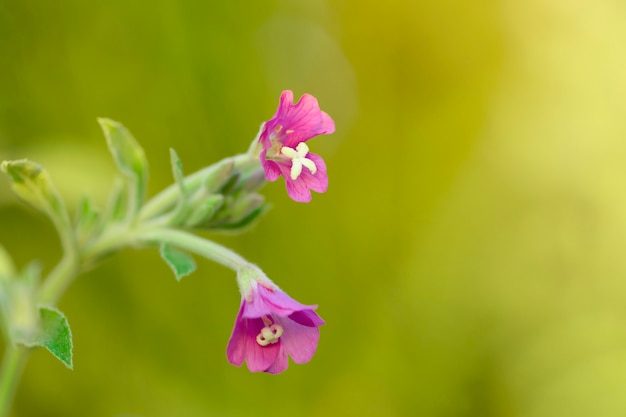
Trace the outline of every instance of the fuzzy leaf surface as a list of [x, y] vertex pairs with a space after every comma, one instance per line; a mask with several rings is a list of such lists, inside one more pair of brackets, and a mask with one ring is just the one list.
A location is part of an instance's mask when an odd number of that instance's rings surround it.
[[193, 258], [185, 253], [173, 248], [170, 244], [163, 243], [160, 248], [160, 254], [163, 259], [173, 271], [177, 280], [180, 281], [183, 277], [188, 275], [195, 271], [196, 265]]
[[73, 369], [72, 352], [73, 347], [71, 331], [67, 320], [64, 314], [60, 311], [54, 308], [48, 307], [40, 307], [39, 312], [40, 316], [39, 327], [37, 331], [21, 338], [15, 341], [29, 347], [44, 347], [65, 365], [68, 369]]

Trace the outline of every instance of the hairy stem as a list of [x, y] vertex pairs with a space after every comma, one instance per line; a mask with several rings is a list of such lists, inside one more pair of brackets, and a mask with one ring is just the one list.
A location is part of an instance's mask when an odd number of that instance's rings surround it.
[[57, 301], [67, 288], [73, 279], [80, 271], [80, 264], [75, 255], [67, 252], [65, 255], [57, 265], [50, 273], [39, 290], [38, 297], [38, 302], [45, 305], [56, 305]]
[[7, 347], [0, 371], [0, 417], [5, 417], [9, 415], [10, 410], [14, 395], [19, 381], [29, 352], [27, 348], [16, 346], [11, 346], [10, 343]]
[[150, 243], [167, 242], [174, 246], [197, 254], [206, 258], [236, 271], [242, 267], [249, 264], [244, 258], [229, 249], [214, 242], [183, 231], [172, 229], [156, 229], [138, 233], [137, 238], [140, 242]]

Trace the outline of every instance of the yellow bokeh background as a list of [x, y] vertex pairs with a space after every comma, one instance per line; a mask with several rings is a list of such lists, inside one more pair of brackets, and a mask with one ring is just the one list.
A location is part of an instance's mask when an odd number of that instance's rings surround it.
[[[312, 151], [324, 157], [329, 170], [330, 190], [306, 205], [289, 200], [281, 180], [263, 188], [273, 208], [251, 232], [237, 236], [210, 236], [261, 266], [284, 290], [303, 303], [317, 303], [325, 322], [317, 354], [308, 365], [293, 365], [281, 376], [254, 374], [226, 363], [225, 348], [240, 303], [233, 272], [198, 258], [198, 270], [178, 284], [155, 250], [123, 251], [80, 277], [60, 301], [74, 332], [74, 371], [69, 371], [44, 350], [32, 354], [17, 394], [13, 416], [163, 417], [168, 416], [281, 416], [577, 417], [626, 415], [626, 3], [614, 0], [473, 1], [387, 0], [136, 1], [0, 1], [0, 159], [30, 158], [46, 166], [71, 208], [86, 194], [103, 203], [116, 173], [95, 118], [108, 117], [125, 123], [145, 149], [151, 168], [150, 194], [172, 183], [168, 147], [175, 147], [188, 173], [246, 149], [262, 121], [273, 115], [282, 89], [314, 94], [336, 123], [337, 133], [309, 141]], [[0, 240], [20, 267], [37, 257], [48, 272], [60, 256], [59, 240], [45, 218], [17, 201], [4, 178], [0, 182]]]

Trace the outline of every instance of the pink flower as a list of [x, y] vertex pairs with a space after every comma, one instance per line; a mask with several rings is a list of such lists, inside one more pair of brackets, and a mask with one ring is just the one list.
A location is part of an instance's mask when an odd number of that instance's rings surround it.
[[293, 94], [291, 90], [282, 91], [278, 108], [275, 115], [264, 124], [259, 139], [263, 149], [260, 155], [260, 159], [265, 171], [265, 176], [268, 181], [275, 181], [282, 174], [285, 179], [288, 194], [294, 200], [300, 202], [309, 202], [311, 198], [311, 190], [321, 193], [326, 192], [328, 185], [328, 180], [325, 163], [320, 156], [310, 153], [306, 141], [320, 134], [329, 134], [335, 131], [334, 122], [327, 113], [321, 111], [316, 98], [305, 93], [297, 103], [293, 105]]
[[263, 275], [262, 279], [258, 281], [253, 278], [243, 282], [240, 277], [240, 286], [244, 295], [227, 348], [228, 362], [239, 367], [245, 360], [250, 371], [255, 372], [263, 371], [274, 374], [283, 372], [288, 366], [288, 355], [296, 363], [301, 364], [310, 361], [316, 350], [320, 333], [318, 327], [325, 323], [313, 310], [318, 306], [303, 305], [294, 300], [282, 291]]

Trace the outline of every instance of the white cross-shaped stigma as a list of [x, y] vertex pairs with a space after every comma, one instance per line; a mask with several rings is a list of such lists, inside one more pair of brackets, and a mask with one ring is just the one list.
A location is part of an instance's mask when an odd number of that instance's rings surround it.
[[291, 169], [290, 176], [292, 180], [296, 180], [300, 175], [304, 166], [312, 173], [310, 174], [315, 174], [317, 170], [315, 163], [310, 159], [306, 158], [307, 153], [308, 155], [309, 150], [308, 146], [303, 142], [302, 142], [297, 145], [296, 149], [284, 146], [281, 149], [281, 153], [292, 160], [292, 165]]

